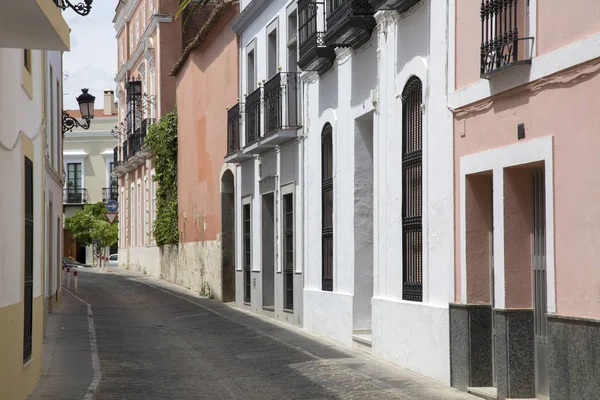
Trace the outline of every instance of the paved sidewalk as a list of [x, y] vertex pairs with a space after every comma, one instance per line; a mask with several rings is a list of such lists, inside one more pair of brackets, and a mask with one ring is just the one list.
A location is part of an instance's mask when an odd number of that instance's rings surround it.
[[79, 400], [83, 398], [93, 378], [93, 371], [89, 330], [87, 316], [87, 306], [76, 298], [63, 287], [63, 301], [59, 309], [48, 316], [46, 332], [42, 352], [42, 376], [36, 388], [30, 395], [29, 400], [47, 399], [58, 400]]

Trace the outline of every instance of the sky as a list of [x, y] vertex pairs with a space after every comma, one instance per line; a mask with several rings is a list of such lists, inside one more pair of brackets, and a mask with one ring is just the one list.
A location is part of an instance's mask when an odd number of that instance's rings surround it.
[[80, 95], [82, 88], [89, 88], [89, 93], [96, 96], [95, 108], [100, 110], [103, 106], [103, 91], [108, 88], [115, 90], [114, 78], [117, 72], [117, 46], [114, 27], [112, 21], [118, 0], [93, 0], [91, 13], [84, 17], [79, 15], [69, 8], [62, 13], [71, 29], [71, 51], [64, 53], [63, 77], [64, 81], [64, 109], [78, 109], [76, 97]]

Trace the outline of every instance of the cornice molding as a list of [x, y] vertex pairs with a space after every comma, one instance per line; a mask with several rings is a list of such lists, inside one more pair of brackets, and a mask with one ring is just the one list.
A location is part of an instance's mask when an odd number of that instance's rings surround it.
[[125, 5], [120, 12], [116, 17], [115, 24], [115, 29], [118, 35], [124, 27], [125, 23], [131, 19], [133, 11], [136, 9], [138, 4], [139, 4], [140, 0], [129, 0]]
[[146, 52], [146, 40], [150, 37], [157, 27], [158, 23], [172, 22], [172, 15], [161, 15], [155, 14], [151, 20], [147, 28], [140, 39], [136, 48], [125, 64], [122, 65], [120, 69], [115, 78], [115, 82], [117, 84], [123, 80], [127, 72], [128, 71], [133, 68], [138, 59], [142, 54]]
[[235, 33], [240, 34], [257, 18], [259, 14], [263, 12], [271, 2], [271, 0], [252, 0], [249, 5], [244, 8], [238, 17], [235, 18], [231, 24], [231, 28]]

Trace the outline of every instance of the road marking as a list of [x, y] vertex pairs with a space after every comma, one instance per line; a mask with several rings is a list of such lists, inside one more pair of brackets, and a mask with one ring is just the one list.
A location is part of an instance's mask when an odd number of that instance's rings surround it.
[[96, 333], [91, 304], [88, 303], [67, 289], [63, 288], [68, 293], [87, 306], [87, 313], [88, 327], [92, 357], [92, 363], [94, 375], [92, 380], [82, 400], [92, 400], [98, 386], [102, 377], [96, 335]]

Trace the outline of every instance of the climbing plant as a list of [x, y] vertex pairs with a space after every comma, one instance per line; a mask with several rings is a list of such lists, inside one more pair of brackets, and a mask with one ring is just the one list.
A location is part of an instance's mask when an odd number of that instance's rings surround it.
[[150, 147], [156, 156], [155, 169], [155, 180], [158, 186], [156, 194], [157, 208], [156, 220], [153, 228], [153, 232], [157, 245], [161, 246], [171, 244], [177, 244], [179, 240], [178, 223], [177, 171], [177, 109], [161, 117], [158, 123], [151, 126], [145, 140], [146, 145]]

